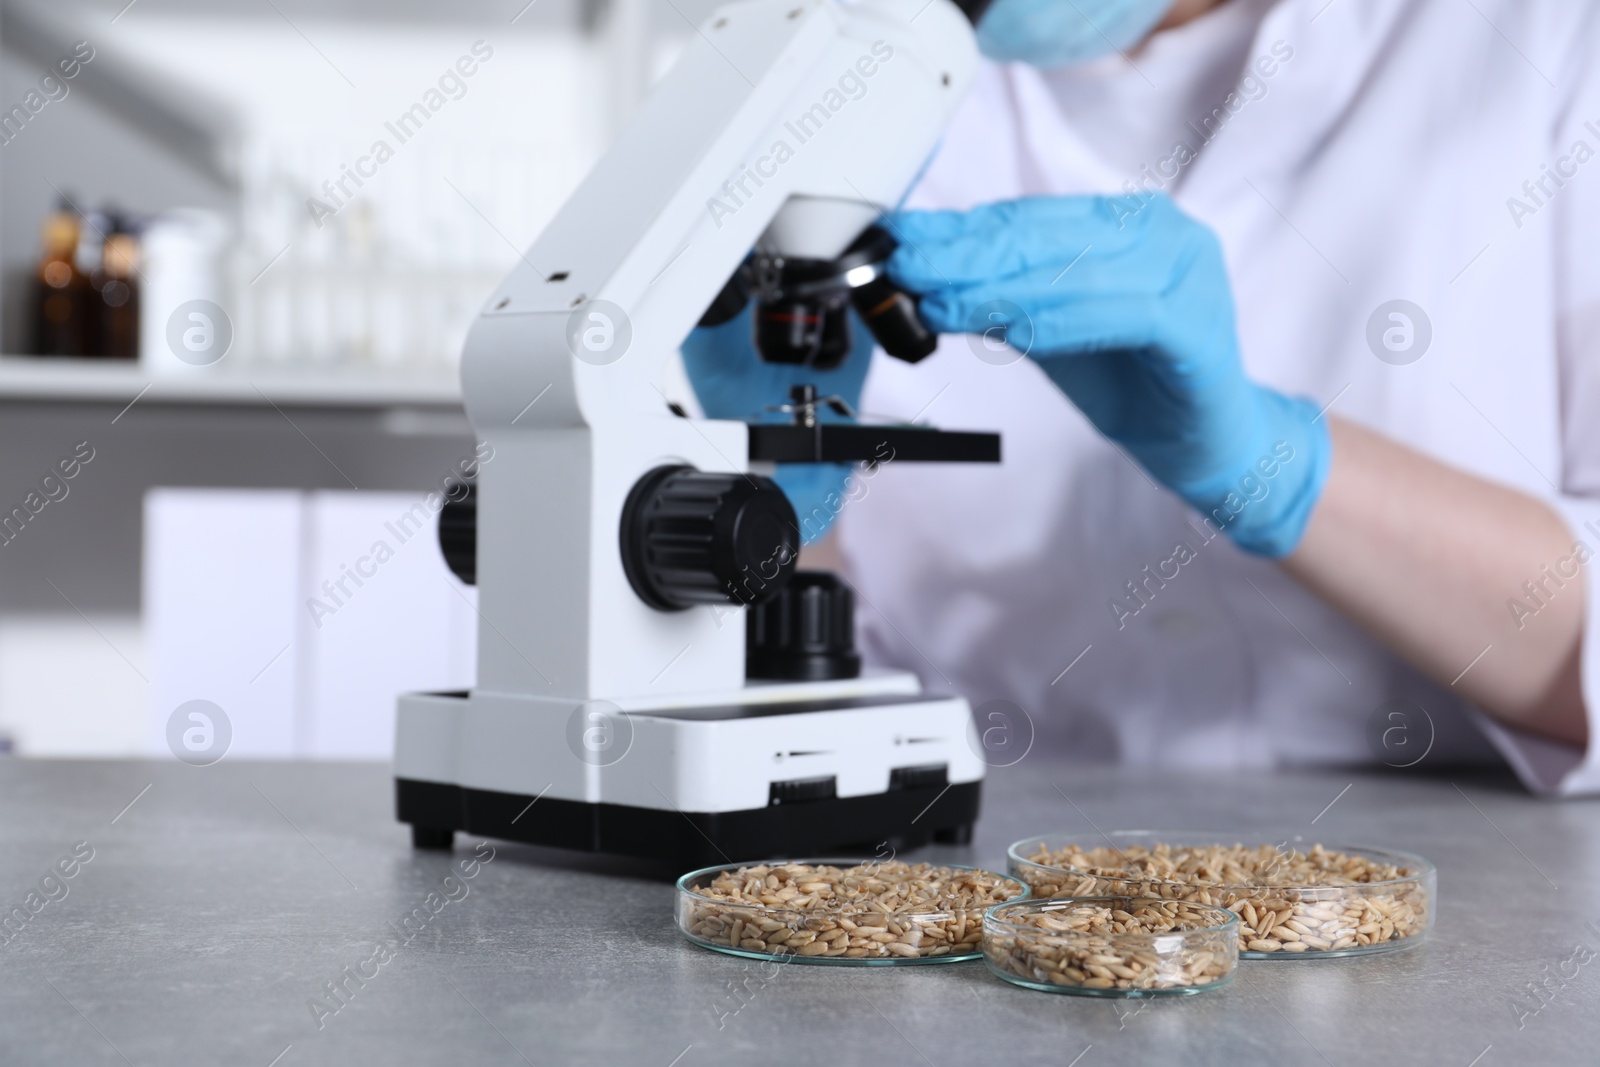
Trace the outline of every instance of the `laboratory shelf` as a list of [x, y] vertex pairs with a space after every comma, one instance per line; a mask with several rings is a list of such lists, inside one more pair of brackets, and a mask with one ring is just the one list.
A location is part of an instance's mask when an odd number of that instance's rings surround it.
[[128, 404], [137, 397], [141, 404], [239, 406], [292, 405], [298, 407], [384, 408], [398, 406], [461, 407], [461, 393], [456, 371], [445, 368], [422, 370], [370, 366], [251, 362], [197, 368], [191, 373], [152, 375], [136, 363], [98, 359], [40, 358], [24, 356], [0, 356], [0, 403], [99, 403]]

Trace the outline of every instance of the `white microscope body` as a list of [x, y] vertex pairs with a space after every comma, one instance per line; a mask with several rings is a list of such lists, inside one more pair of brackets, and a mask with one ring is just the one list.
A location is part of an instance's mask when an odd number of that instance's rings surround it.
[[399, 699], [395, 758], [398, 812], [420, 847], [447, 847], [455, 830], [570, 848], [719, 863], [895, 841], [965, 840], [976, 817], [983, 765], [964, 698], [923, 694], [913, 674], [881, 671], [818, 681], [747, 681], [745, 608], [730, 602], [663, 611], [646, 603], [626, 572], [618, 534], [628, 496], [646, 474], [669, 465], [742, 475], [755, 470], [746, 423], [682, 418], [656, 387], [665, 363], [752, 249], [821, 261], [836, 258], [911, 185], [971, 81], [978, 60], [971, 25], [951, 0], [749, 0], [721, 7], [701, 28], [676, 66], [486, 305], [466, 340], [462, 371], [466, 407], [478, 436], [495, 449], [476, 482], [476, 581], [480, 591], [477, 684], [469, 693], [406, 694]]

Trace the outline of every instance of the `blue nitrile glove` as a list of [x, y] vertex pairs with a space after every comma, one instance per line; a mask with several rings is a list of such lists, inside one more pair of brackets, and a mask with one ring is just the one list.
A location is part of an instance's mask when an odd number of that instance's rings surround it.
[[[747, 307], [738, 317], [720, 326], [695, 328], [680, 348], [686, 372], [707, 417], [751, 422], [780, 423], [789, 421], [790, 415], [767, 408], [790, 403], [789, 388], [796, 384], [815, 384], [819, 397], [839, 395], [853, 410], [857, 410], [874, 343], [870, 333], [851, 311], [852, 351], [837, 368], [825, 371], [799, 366], [766, 363], [756, 354], [752, 340], [751, 307]], [[803, 544], [810, 544], [824, 535], [843, 506], [850, 464], [777, 464], [774, 478], [787, 495], [799, 519]], [[819, 421], [850, 421], [819, 404]]]
[[1208, 228], [1182, 214], [1169, 199], [1156, 197], [1040, 197], [987, 205], [968, 212], [902, 212], [889, 217], [890, 229], [902, 244], [888, 263], [892, 280], [919, 295], [922, 319], [935, 331], [979, 333], [1009, 324], [1007, 341], [1026, 351], [1099, 430], [1248, 552], [1275, 558], [1289, 554], [1298, 543], [1326, 479], [1332, 445], [1316, 404], [1256, 385], [1244, 376], [1239, 355], [1230, 287], [1219, 242]]

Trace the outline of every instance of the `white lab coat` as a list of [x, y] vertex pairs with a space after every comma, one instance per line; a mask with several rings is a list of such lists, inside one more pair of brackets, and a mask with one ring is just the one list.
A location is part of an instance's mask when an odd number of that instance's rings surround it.
[[[1600, 24], [1595, 5], [1509, 0], [1281, 0], [1258, 23], [1251, 59], [1286, 41], [1295, 54], [1167, 189], [1184, 210], [1217, 230], [1228, 257], [1246, 371], [1256, 380], [1320, 404], [1446, 462], [1552, 503], [1592, 551], [1600, 546], [1600, 158], [1575, 162], [1577, 142], [1600, 154]], [[1425, 709], [1435, 736], [1423, 767], [1503, 755], [1532, 790], [1565, 793], [1600, 791], [1600, 757], [1505, 730], [1416, 672], [1269, 563], [1200, 536], [1196, 517], [1099, 436], [1029, 359], [1000, 367], [976, 358], [966, 337], [946, 337], [935, 355], [914, 367], [878, 356], [864, 398], [865, 411], [1004, 433], [1002, 466], [887, 465], [860, 483], [840, 516], [840, 547], [859, 594], [859, 639], [870, 660], [915, 669], [931, 687], [1019, 705], [1033, 721], [1038, 746], [1135, 765], [1228, 768], [1373, 761], [1367, 722], [1386, 700], [1408, 699]], [[1128, 175], [1095, 156], [1035, 70], [987, 65], [907, 206], [961, 208], [1022, 195], [1121, 191]], [[1414, 301], [1432, 322], [1432, 343], [1420, 361], [1398, 366], [1378, 359], [1366, 341], [1369, 316], [1390, 299]], [[1111, 609], [1181, 542], [1198, 554], [1129, 618]], [[1600, 597], [1590, 596], [1582, 668], [1593, 737], [1600, 700]], [[1535, 201], [1522, 187], [1545, 165], [1570, 174]], [[1535, 613], [1515, 639], [1543, 640]], [[1549, 594], [1582, 597], [1577, 578]], [[1484, 650], [1460, 648], [1463, 669]]]

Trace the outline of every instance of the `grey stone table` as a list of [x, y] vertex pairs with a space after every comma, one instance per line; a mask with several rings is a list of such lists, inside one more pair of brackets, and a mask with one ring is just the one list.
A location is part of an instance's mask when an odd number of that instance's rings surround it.
[[[1321, 840], [1393, 845], [1427, 854], [1439, 867], [1440, 905], [1431, 938], [1413, 949], [1365, 959], [1247, 962], [1231, 986], [1197, 997], [1138, 1002], [1053, 996], [1004, 985], [979, 962], [882, 970], [764, 965], [712, 953], [683, 941], [673, 925], [669, 873], [618, 860], [458, 838], [454, 855], [413, 853], [406, 830], [392, 821], [388, 769], [376, 765], [0, 762], [0, 905], [24, 910], [0, 943], [0, 1064], [278, 1064], [597, 1064], [656, 1067], [714, 1064], [1111, 1064], [1300, 1064], [1429, 1063], [1457, 1067], [1600, 1061], [1600, 899], [1600, 803], [1534, 801], [1501, 778], [1326, 773], [1209, 775], [1069, 768], [1035, 756], [993, 775], [975, 844], [926, 850], [926, 856], [1000, 866], [1007, 842], [1036, 832], [1146, 827], [1300, 832]], [[30, 915], [27, 894], [46, 891], [54, 898]], [[474, 878], [445, 883], [465, 860]], [[62, 859], [73, 877], [45, 879]], [[344, 976], [346, 967], [373, 975], [363, 984]], [[348, 991], [342, 1001], [327, 996], [334, 980]]]

